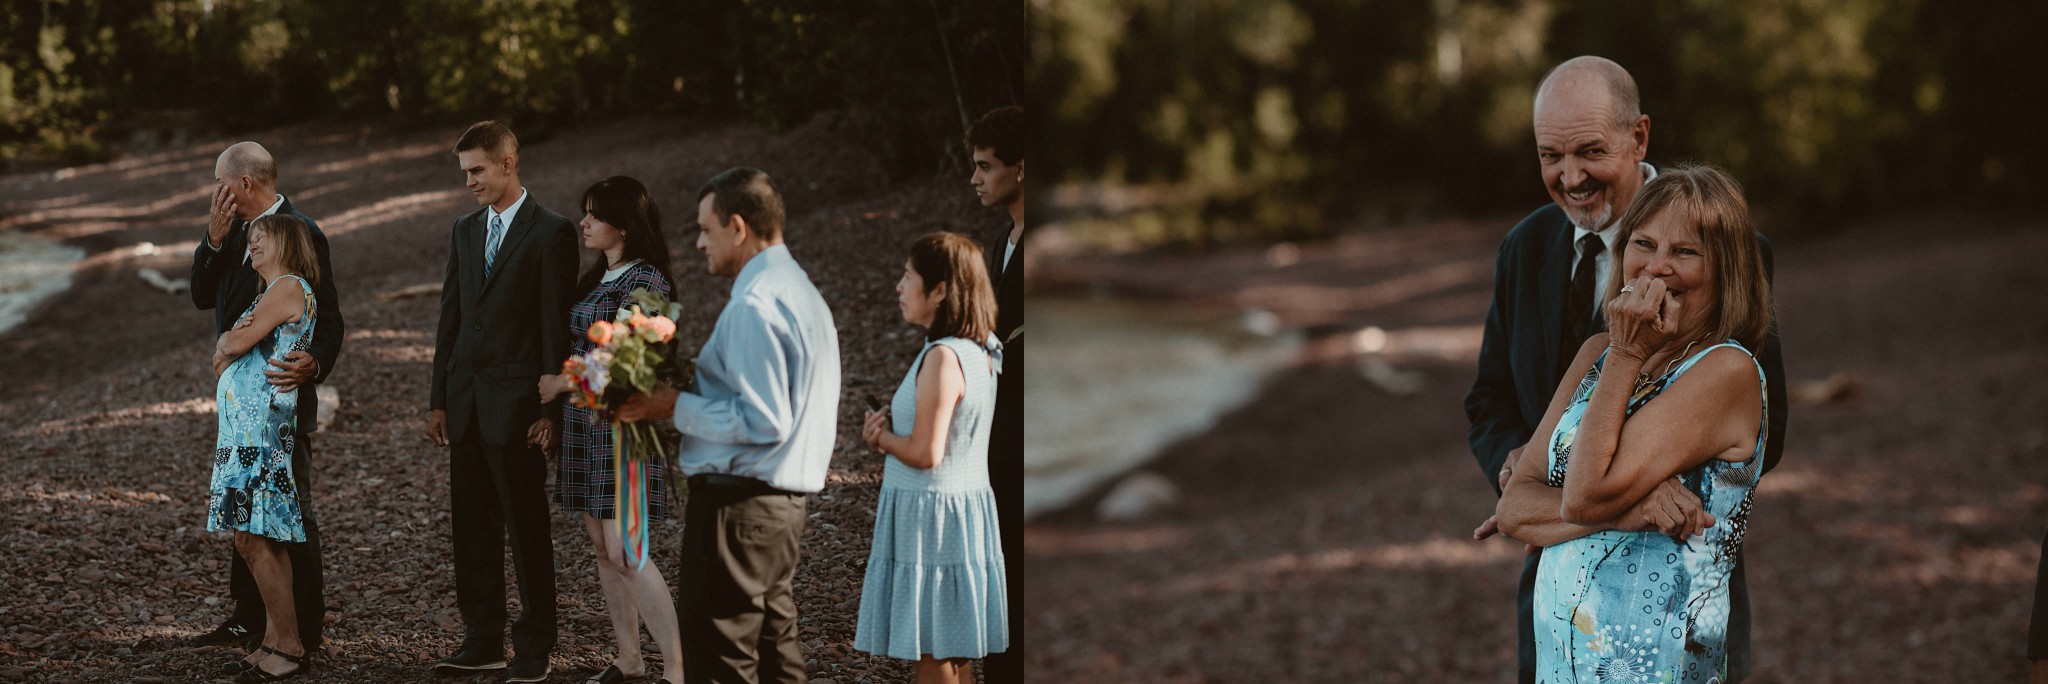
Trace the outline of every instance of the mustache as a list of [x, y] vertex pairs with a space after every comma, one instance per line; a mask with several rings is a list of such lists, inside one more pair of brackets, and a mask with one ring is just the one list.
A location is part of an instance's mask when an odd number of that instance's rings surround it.
[[1606, 184], [1589, 176], [1576, 186], [1566, 187], [1560, 183], [1554, 185], [1558, 192], [1562, 194], [1569, 193], [1585, 193], [1594, 192], [1604, 188]]

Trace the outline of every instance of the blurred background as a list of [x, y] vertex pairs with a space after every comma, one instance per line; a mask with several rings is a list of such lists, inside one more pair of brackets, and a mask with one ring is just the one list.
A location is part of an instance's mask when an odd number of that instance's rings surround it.
[[2048, 245], [2048, 131], [2035, 121], [2048, 76], [2035, 44], [2048, 26], [2043, 3], [1767, 0], [1743, 3], [1532, 0], [1035, 2], [1030, 85], [1044, 143], [1034, 212], [1032, 324], [1043, 330], [1028, 403], [1028, 628], [1034, 671], [1058, 679], [1508, 681], [1520, 545], [1468, 540], [1495, 500], [1466, 445], [1462, 397], [1472, 378], [1499, 240], [1521, 217], [1545, 204], [1530, 127], [1533, 91], [1550, 66], [1581, 53], [1608, 56], [1633, 72], [1651, 122], [1650, 163], [1711, 162], [1740, 179], [1776, 252], [1776, 294], [1793, 402], [1784, 464], [1762, 482], [1747, 548], [1756, 622], [1757, 681], [2017, 681], [2023, 677], [2027, 608], [2048, 511], [2048, 396], [2029, 379], [2048, 369], [2048, 307], [2033, 296], [2048, 280], [2032, 255]]

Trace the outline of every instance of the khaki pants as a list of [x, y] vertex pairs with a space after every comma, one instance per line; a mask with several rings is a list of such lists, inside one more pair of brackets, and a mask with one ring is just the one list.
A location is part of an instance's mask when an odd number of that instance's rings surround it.
[[692, 683], [806, 682], [805, 663], [797, 633], [797, 608], [791, 588], [798, 559], [798, 543], [806, 518], [804, 496], [772, 489], [761, 483], [754, 486], [712, 485], [692, 479], [686, 506], [677, 605], [687, 680]]

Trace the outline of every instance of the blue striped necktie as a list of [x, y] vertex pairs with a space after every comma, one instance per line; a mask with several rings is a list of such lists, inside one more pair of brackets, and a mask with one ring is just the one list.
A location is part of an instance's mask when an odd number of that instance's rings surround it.
[[490, 224], [486, 247], [486, 276], [490, 275], [495, 259], [495, 255], [501, 244], [504, 233], [504, 228], [502, 217], [498, 215], [493, 215]]

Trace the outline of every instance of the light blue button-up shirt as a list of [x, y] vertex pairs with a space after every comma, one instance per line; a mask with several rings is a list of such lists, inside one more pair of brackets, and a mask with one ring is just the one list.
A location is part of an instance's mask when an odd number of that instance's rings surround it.
[[841, 386], [841, 361], [834, 322], [825, 301], [785, 246], [775, 245], [750, 259], [735, 280], [732, 292], [697, 360], [695, 392], [678, 394], [673, 423], [684, 434], [677, 459], [682, 472], [688, 475], [714, 473], [756, 478], [778, 489], [809, 493], [823, 490], [837, 433], [837, 409]]

